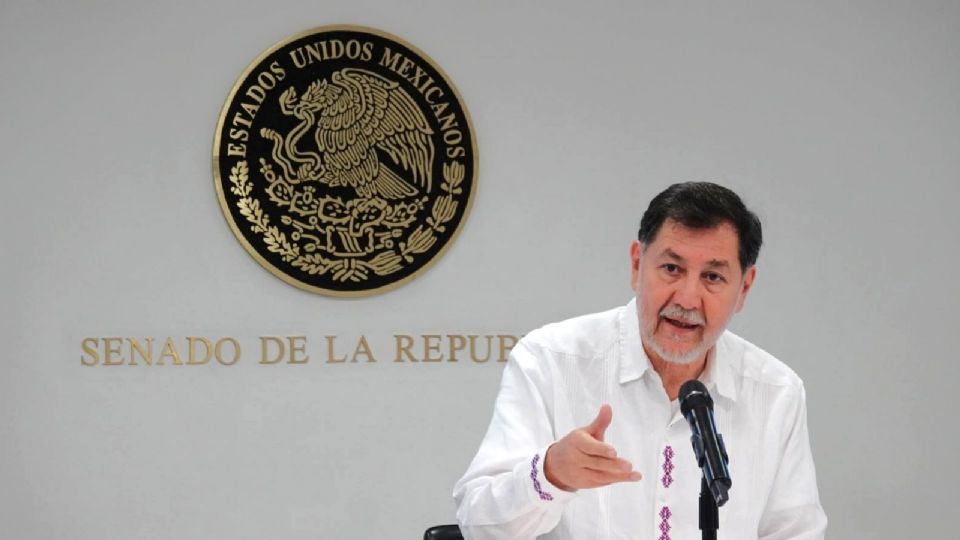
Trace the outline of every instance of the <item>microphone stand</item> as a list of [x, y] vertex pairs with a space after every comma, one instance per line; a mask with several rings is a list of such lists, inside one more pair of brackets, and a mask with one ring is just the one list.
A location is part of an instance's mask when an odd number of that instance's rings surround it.
[[[680, 389], [681, 411], [690, 424], [692, 432], [691, 441], [697, 463], [702, 472], [701, 481], [701, 490], [699, 498], [699, 526], [703, 540], [716, 540], [719, 526], [719, 506], [723, 506], [729, 499], [728, 491], [732, 484], [727, 467], [729, 460], [723, 439], [714, 426], [713, 413], [713, 402], [703, 384], [696, 380], [690, 380], [683, 384]], [[707, 445], [711, 445], [709, 459]], [[699, 415], [694, 411], [702, 409]]]
[[[717, 540], [717, 533], [719, 526], [719, 515], [717, 499], [707, 482], [706, 476], [704, 472], [701, 477], [701, 489], [699, 499], [699, 528], [702, 533], [702, 540]], [[703, 472], [707, 466], [705, 452], [702, 439], [696, 435], [691, 437], [695, 455], [699, 466]], [[718, 436], [718, 441], [724, 463], [728, 463], [728, 458], [722, 436]], [[725, 495], [722, 502], [726, 502]]]
[[718, 507], [716, 501], [707, 484], [706, 480], [703, 476], [701, 479], [701, 489], [699, 499], [699, 529], [702, 531], [702, 540], [716, 540], [719, 523]]

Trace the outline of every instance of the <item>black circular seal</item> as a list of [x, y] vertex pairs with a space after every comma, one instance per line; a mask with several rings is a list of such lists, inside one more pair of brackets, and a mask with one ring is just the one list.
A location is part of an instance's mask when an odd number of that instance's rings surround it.
[[213, 152], [214, 183], [225, 218], [241, 244], [259, 263], [286, 282], [309, 291], [338, 296], [361, 296], [384, 292], [416, 277], [443, 254], [460, 230], [471, 207], [476, 185], [476, 145], [470, 118], [458, 92], [440, 68], [417, 48], [385, 32], [356, 26], [328, 26], [295, 35], [277, 43], [248, 66], [228, 96], [218, 122]]

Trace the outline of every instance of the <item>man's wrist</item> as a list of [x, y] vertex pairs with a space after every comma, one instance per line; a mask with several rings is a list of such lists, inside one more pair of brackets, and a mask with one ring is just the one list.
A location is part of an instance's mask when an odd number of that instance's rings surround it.
[[568, 492], [574, 492], [577, 490], [565, 484], [560, 481], [549, 467], [549, 458], [551, 450], [556, 443], [549, 446], [544, 454], [543, 473], [545, 479], [553, 486], [561, 490]]

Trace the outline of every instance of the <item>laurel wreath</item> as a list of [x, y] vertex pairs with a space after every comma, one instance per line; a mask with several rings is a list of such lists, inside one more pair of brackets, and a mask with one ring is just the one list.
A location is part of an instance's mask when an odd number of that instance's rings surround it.
[[286, 235], [274, 225], [270, 225], [269, 216], [262, 208], [259, 201], [250, 196], [254, 184], [249, 178], [249, 168], [246, 160], [240, 160], [231, 170], [229, 179], [232, 185], [230, 191], [238, 197], [237, 206], [242, 216], [247, 220], [253, 233], [260, 235], [268, 250], [279, 255], [283, 261], [310, 275], [330, 274], [333, 280], [341, 282], [361, 282], [369, 279], [371, 272], [381, 277], [393, 274], [414, 261], [414, 256], [427, 252], [438, 241], [437, 233], [445, 232], [447, 223], [455, 217], [459, 202], [455, 197], [463, 194], [462, 184], [465, 174], [465, 167], [455, 160], [443, 165], [443, 181], [439, 188], [444, 194], [434, 200], [430, 216], [407, 237], [405, 242], [398, 242], [397, 247], [382, 251], [368, 261], [353, 258], [341, 259], [330, 259], [319, 253], [303, 254], [299, 243], [287, 240]]

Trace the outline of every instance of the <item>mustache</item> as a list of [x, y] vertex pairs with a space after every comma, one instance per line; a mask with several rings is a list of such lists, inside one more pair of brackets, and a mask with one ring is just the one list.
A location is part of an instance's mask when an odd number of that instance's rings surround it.
[[695, 325], [705, 325], [705, 320], [702, 314], [699, 310], [695, 309], [687, 310], [676, 304], [672, 304], [660, 310], [660, 317], [676, 320], [686, 324]]

